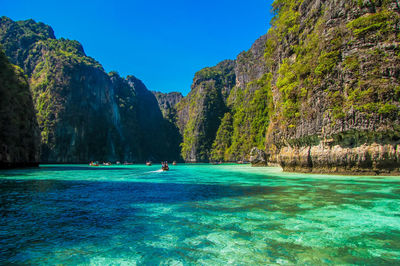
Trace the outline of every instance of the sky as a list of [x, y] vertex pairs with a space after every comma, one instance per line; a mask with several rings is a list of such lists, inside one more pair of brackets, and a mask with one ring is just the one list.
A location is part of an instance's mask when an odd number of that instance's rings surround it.
[[92, 1], [73, 0], [65, 1], [43, 0], [0, 0], [0, 16], [6, 16], [16, 21], [30, 19], [50, 25], [53, 29], [57, 38], [63, 38], [80, 41], [87, 55], [99, 61], [107, 72], [116, 71], [122, 76], [133, 75], [142, 80], [150, 90], [165, 92], [179, 91], [186, 95], [189, 91], [195, 73], [204, 67], [213, 66], [225, 59], [235, 59], [240, 52], [248, 50], [256, 39], [267, 32], [272, 15], [271, 10], [272, 0], [252, 0], [248, 1], [238, 0], [142, 0], [104, 0]]

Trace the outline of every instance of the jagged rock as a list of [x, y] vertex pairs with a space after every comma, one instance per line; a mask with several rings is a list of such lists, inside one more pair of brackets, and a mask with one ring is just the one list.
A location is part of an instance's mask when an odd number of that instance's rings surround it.
[[268, 163], [267, 160], [265, 151], [258, 149], [260, 148], [254, 147], [253, 147], [250, 153], [250, 162], [252, 166], [267, 166]]

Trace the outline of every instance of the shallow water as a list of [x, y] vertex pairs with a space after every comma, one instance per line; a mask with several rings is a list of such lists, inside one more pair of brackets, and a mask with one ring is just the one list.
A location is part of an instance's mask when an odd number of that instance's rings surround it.
[[400, 177], [347, 177], [282, 173], [279, 168], [252, 168], [246, 165], [182, 165], [172, 166], [170, 172], [159, 172], [159, 166], [123, 166], [91, 167], [80, 165], [70, 165], [56, 166], [44, 165], [37, 169], [0, 171], [0, 264], [41, 264], [186, 265], [200, 265], [299, 264], [303, 265], [338, 264], [361, 264], [365, 265], [400, 264]]

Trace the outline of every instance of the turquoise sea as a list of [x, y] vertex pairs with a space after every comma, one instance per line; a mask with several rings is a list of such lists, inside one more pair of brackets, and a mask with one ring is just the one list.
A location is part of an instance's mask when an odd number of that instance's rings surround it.
[[37, 169], [0, 171], [0, 264], [129, 265], [277, 265], [283, 264], [314, 265], [328, 264], [387, 265], [400, 264], [400, 177], [369, 177], [331, 176], [284, 173], [278, 168], [253, 168], [247, 165], [181, 165], [172, 166], [169, 172], [159, 172], [160, 165], [150, 166], [139, 165], [123, 166], [91, 167], [84, 165], [43, 165]]

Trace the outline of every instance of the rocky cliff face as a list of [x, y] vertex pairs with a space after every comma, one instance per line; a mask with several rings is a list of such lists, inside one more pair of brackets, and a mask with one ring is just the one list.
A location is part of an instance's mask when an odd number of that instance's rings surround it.
[[212, 144], [215, 138], [217, 130], [221, 122], [223, 116], [227, 109], [226, 105], [227, 97], [235, 83], [235, 76], [234, 72], [235, 62], [230, 60], [226, 60], [217, 65], [218, 66], [203, 69], [195, 74], [191, 90], [187, 97], [183, 98], [177, 106], [178, 114], [178, 126], [183, 137], [182, 150], [182, 157], [189, 162], [206, 162], [210, 161]]
[[[254, 147], [264, 148], [265, 133], [268, 122], [268, 114], [266, 97], [268, 92], [263, 87], [266, 79], [264, 75], [267, 70], [266, 62], [263, 57], [264, 55], [266, 36], [261, 36], [252, 46], [249, 50], [238, 55], [236, 61], [229, 61], [229, 68], [225, 71], [220, 72], [218, 79], [224, 79], [228, 81], [225, 86], [213, 86], [213, 92], [221, 96], [220, 100], [214, 102], [212, 106], [218, 110], [208, 113], [208, 120], [204, 120], [202, 99], [207, 100], [213, 96], [212, 92], [202, 91], [202, 96], [198, 97], [199, 85], [207, 79], [195, 78], [190, 94], [181, 101], [179, 112], [179, 125], [182, 134], [187, 136], [183, 144], [183, 152], [190, 161], [198, 161], [198, 147], [204, 151], [203, 160], [220, 161], [247, 161], [250, 151]], [[204, 126], [209, 126], [208, 121], [218, 121], [214, 126], [208, 127], [208, 142], [204, 142], [198, 137]], [[220, 64], [213, 68], [206, 68], [197, 73], [205, 73], [222, 66]]]
[[218, 130], [216, 138], [211, 152], [213, 160], [234, 161], [248, 161], [250, 152], [253, 147], [264, 149], [265, 132], [268, 125], [268, 111], [266, 98], [268, 97], [268, 91], [263, 87], [265, 82], [268, 82], [269, 76], [263, 77], [267, 70], [265, 61], [263, 57], [265, 46], [266, 36], [262, 36], [256, 41], [249, 50], [241, 53], [237, 57], [235, 67], [236, 82], [227, 99], [228, 112], [224, 116], [221, 126]]
[[0, 45], [0, 168], [7, 168], [29, 166], [37, 166], [39, 159], [39, 147], [40, 143], [38, 126], [28, 82], [21, 68], [10, 64]]
[[177, 105], [183, 98], [182, 94], [178, 92], [163, 93], [152, 91], [153, 94], [156, 98], [164, 120], [163, 124], [161, 129], [162, 129], [165, 135], [165, 143], [168, 147], [164, 156], [164, 158], [169, 158], [168, 161], [183, 161], [181, 154], [180, 144], [182, 143], [182, 136], [179, 131], [178, 124]]
[[[276, 1], [273, 5], [275, 14], [270, 31], [254, 43], [249, 51], [241, 53], [236, 59], [235, 68], [236, 81], [227, 98], [227, 109], [218, 128], [210, 154], [214, 160], [247, 160], [252, 147], [264, 148], [271, 163], [279, 163], [285, 170], [292, 171], [344, 173], [398, 173], [400, 165], [399, 152], [400, 136], [399, 43], [400, 7], [397, 1], [357, 1], [342, 0], [334, 1], [304, 0]], [[183, 117], [180, 121], [184, 125], [191, 125], [185, 131], [198, 132], [188, 109], [182, 108]], [[196, 158], [197, 150], [192, 148], [189, 158]]]
[[176, 105], [182, 100], [183, 96], [180, 92], [176, 92], [164, 93], [154, 91], [151, 93], [153, 93], [157, 100], [159, 107], [161, 110], [164, 118], [170, 121], [176, 121]]
[[271, 160], [282, 165], [285, 170], [294, 171], [348, 173], [387, 173], [399, 170], [400, 164], [398, 148], [400, 138], [399, 123], [400, 112], [399, 75], [399, 8], [396, 1], [376, 2], [330, 1], [292, 1], [274, 3], [277, 14], [273, 28], [269, 31], [265, 57], [273, 76], [270, 88], [272, 94], [270, 123], [267, 136], [267, 151], [271, 156]]
[[[85, 162], [93, 160], [106, 161], [143, 161], [149, 159], [176, 159], [179, 155], [179, 146], [173, 147], [167, 141], [167, 135], [162, 129], [164, 121], [156, 99], [152, 93], [148, 91], [142, 82], [134, 77], [122, 78], [116, 73], [107, 74], [99, 63], [85, 54], [81, 45], [76, 41], [55, 38], [51, 28], [41, 23], [36, 23], [31, 20], [18, 22], [2, 17], [0, 23], [0, 41], [3, 45], [11, 61], [25, 70], [28, 75], [41, 133], [41, 162]], [[167, 149], [172, 152], [167, 154]]]

